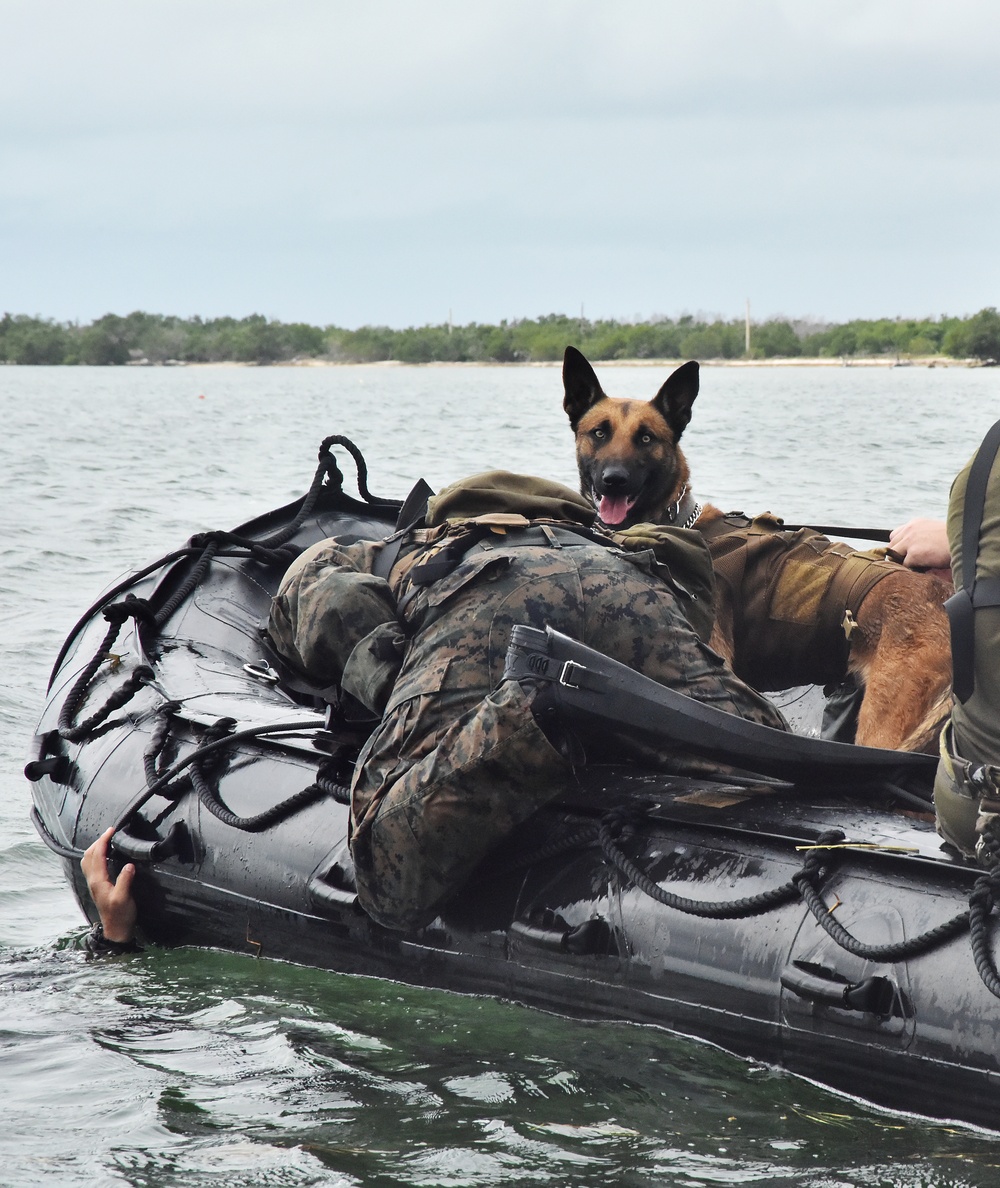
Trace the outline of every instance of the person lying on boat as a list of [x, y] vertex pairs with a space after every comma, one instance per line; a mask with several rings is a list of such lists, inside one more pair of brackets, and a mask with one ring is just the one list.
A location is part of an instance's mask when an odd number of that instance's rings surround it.
[[[697, 532], [643, 526], [617, 537], [596, 529], [593, 504], [569, 488], [544, 480], [497, 470], [455, 483], [430, 500], [420, 524], [400, 535], [394, 560], [385, 541], [342, 544], [330, 539], [308, 549], [285, 574], [273, 603], [268, 630], [274, 647], [288, 663], [320, 685], [337, 684], [382, 717], [359, 757], [353, 780], [350, 841], [360, 904], [387, 928], [413, 928], [427, 924], [494, 846], [529, 816], [571, 786], [578, 748], [552, 719], [546, 685], [504, 678], [504, 661], [513, 625], [551, 626], [686, 694], [757, 722], [784, 728], [779, 711], [732, 673], [706, 643], [712, 627], [712, 573], [709, 555]], [[615, 755], [663, 768], [693, 770], [699, 761], [679, 749], [618, 742]], [[588, 739], [588, 758], [606, 758]]]
[[[786, 723], [772, 704], [738, 679], [707, 643], [713, 624], [713, 570], [703, 538], [695, 531], [643, 524], [617, 535], [596, 528], [593, 504], [572, 489], [544, 480], [496, 470], [455, 484], [430, 499], [418, 524], [385, 540], [342, 543], [330, 538], [306, 550], [285, 573], [272, 606], [268, 629], [273, 646], [286, 663], [315, 686], [346, 692], [379, 719], [356, 764], [352, 788], [350, 842], [360, 903], [375, 920], [390, 928], [411, 929], [428, 923], [486, 855], [521, 822], [572, 787], [574, 766], [585, 759], [630, 760], [675, 772], [705, 772], [710, 764], [684, 747], [618, 739], [609, 748], [588, 737], [586, 749], [557, 723], [547, 682], [504, 678], [504, 664], [513, 625], [556, 628], [671, 688], [752, 721], [783, 729]], [[135, 918], [127, 866], [114, 884], [107, 873], [107, 833], [84, 856], [84, 873], [114, 952], [131, 941]]]

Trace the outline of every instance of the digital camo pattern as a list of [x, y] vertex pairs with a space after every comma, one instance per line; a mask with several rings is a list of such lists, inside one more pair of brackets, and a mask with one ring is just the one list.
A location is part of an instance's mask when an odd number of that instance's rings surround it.
[[341, 546], [334, 540], [324, 540], [304, 551], [288, 569], [272, 602], [267, 631], [276, 649], [295, 670], [323, 688], [340, 684], [354, 648], [382, 624], [396, 624], [396, 601], [387, 582], [369, 572], [378, 548], [373, 542], [363, 542], [350, 546]]
[[[653, 679], [717, 707], [772, 726], [785, 725], [774, 707], [739, 681], [691, 629], [671, 589], [615, 551], [592, 544], [558, 548], [505, 546], [501, 537], [488, 548], [478, 547], [448, 576], [426, 588], [414, 588], [406, 576], [395, 590], [410, 643], [385, 714], [357, 764], [352, 793], [352, 846], [361, 905], [382, 925], [412, 929], [430, 921], [440, 904], [511, 829], [568, 788], [573, 768], [546, 739], [530, 712], [534, 691], [501, 679], [512, 625], [519, 623], [540, 628], [549, 625], [625, 663]], [[682, 752], [621, 743], [617, 756], [684, 771]]]

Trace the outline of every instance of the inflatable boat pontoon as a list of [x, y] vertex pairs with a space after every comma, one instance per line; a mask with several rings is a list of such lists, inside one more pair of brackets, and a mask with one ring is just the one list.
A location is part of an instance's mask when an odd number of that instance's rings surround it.
[[[577, 792], [543, 811], [496, 852], [453, 905], [429, 926], [410, 935], [381, 929], [358, 909], [347, 848], [347, 787], [356, 753], [372, 725], [329, 709], [309, 688], [283, 678], [263, 646], [261, 629], [280, 575], [300, 550], [323, 537], [380, 538], [393, 529], [401, 503], [370, 496], [362, 455], [344, 438], [328, 438], [309, 494], [229, 532], [206, 533], [112, 588], [76, 625], [57, 659], [26, 775], [32, 782], [34, 824], [62, 864], [87, 917], [96, 918], [78, 865], [83, 850], [110, 825], [117, 826], [112, 856], [138, 866], [135, 889], [144, 937], [157, 944], [208, 946], [456, 991], [500, 996], [560, 1013], [659, 1025], [774, 1064], [882, 1105], [997, 1128], [1000, 1124], [1000, 985], [991, 955], [992, 885], [987, 875], [941, 849], [929, 805], [933, 759], [790, 737], [782, 744], [685, 714], [684, 698], [665, 703], [565, 637], [528, 631], [514, 641], [522, 653], [559, 666], [566, 713], [586, 719], [588, 730], [614, 727], [615, 713], [696, 745], [747, 774], [694, 780], [623, 767], [584, 767]], [[608, 715], [574, 676], [588, 666], [616, 691]], [[355, 455], [360, 499], [347, 495], [332, 451], [337, 444]]]

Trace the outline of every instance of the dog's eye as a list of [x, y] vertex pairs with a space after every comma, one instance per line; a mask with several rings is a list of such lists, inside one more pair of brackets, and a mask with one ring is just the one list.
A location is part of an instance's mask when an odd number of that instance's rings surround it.
[[592, 431], [593, 437], [597, 440], [604, 440], [606, 436], [606, 431], [602, 428], [597, 428]]
[[653, 440], [652, 434], [647, 433], [643, 433], [640, 437], [640, 442], [645, 445], [651, 444]]

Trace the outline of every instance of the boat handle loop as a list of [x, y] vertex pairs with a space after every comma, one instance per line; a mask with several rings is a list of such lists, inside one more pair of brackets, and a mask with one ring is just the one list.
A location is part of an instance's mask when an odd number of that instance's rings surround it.
[[781, 972], [780, 979], [781, 985], [803, 999], [823, 1005], [886, 1017], [892, 1014], [897, 998], [893, 983], [885, 976], [875, 975], [854, 983], [812, 973], [793, 964]]

